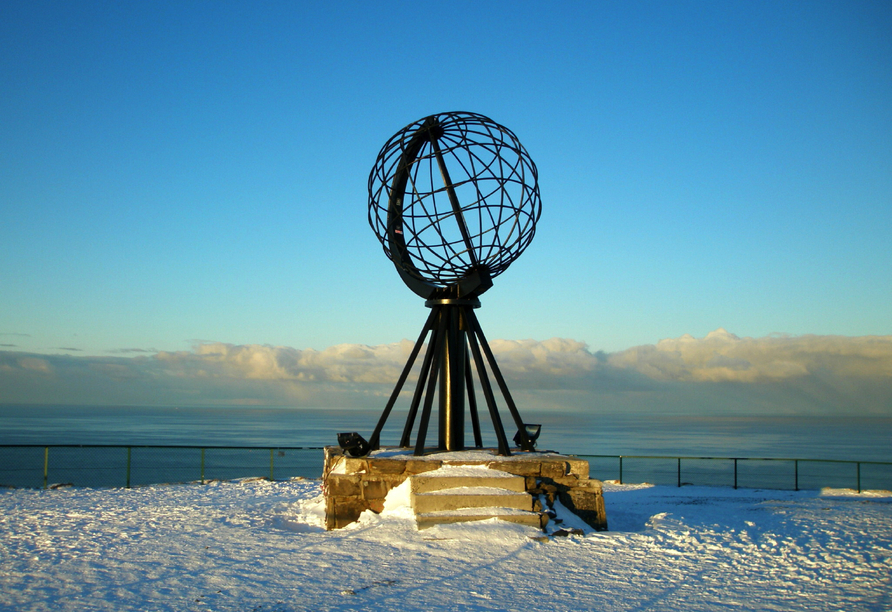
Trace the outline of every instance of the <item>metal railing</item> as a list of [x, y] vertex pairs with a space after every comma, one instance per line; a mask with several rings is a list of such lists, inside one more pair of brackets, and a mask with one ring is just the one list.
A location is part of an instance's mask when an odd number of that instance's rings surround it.
[[892, 462], [787, 458], [628, 455], [577, 455], [590, 461], [590, 473], [603, 480], [613, 479], [621, 484], [628, 481], [677, 486], [696, 485], [783, 489], [850, 488], [861, 492], [865, 489], [877, 489], [892, 490]]
[[198, 482], [203, 484], [213, 480], [230, 480], [248, 477], [263, 477], [274, 481], [298, 477], [313, 478], [321, 476], [323, 460], [322, 447], [180, 446], [57, 445], [0, 445], [0, 487], [46, 488], [61, 484], [90, 487], [127, 487], [166, 483]]
[[[199, 482], [255, 477], [283, 480], [296, 477], [317, 478], [322, 475], [323, 447], [178, 446], [56, 445], [0, 445], [0, 487], [48, 488], [60, 484], [90, 487], [127, 487], [166, 483]], [[635, 455], [581, 455], [577, 457], [589, 460], [591, 477], [620, 482], [645, 482], [662, 485], [694, 485], [784, 489], [852, 488], [860, 492], [865, 489], [892, 489], [892, 462], [827, 460], [794, 458], [713, 457]]]

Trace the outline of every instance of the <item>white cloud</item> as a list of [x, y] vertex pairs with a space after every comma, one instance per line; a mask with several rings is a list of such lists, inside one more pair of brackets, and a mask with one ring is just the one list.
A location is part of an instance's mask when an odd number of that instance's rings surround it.
[[[321, 351], [259, 345], [236, 345], [220, 343], [204, 343], [196, 345], [191, 351], [160, 352], [154, 357], [166, 373], [179, 377], [214, 378], [236, 378], [256, 380], [381, 384], [394, 385], [413, 347], [413, 343], [404, 340], [398, 343], [373, 346], [350, 344], [337, 345]], [[557, 338], [544, 341], [523, 340], [519, 341], [497, 340], [490, 343], [500, 367], [507, 377], [521, 381], [534, 380], [544, 382], [548, 378], [580, 377], [592, 372], [597, 366], [598, 360], [581, 342]], [[420, 354], [410, 380], [417, 380], [417, 371], [422, 359]]]
[[657, 380], [695, 382], [745, 382], [750, 383], [797, 378], [812, 375], [829, 375], [867, 379], [876, 378], [892, 378], [892, 336], [845, 337], [841, 336], [772, 336], [761, 338], [740, 338], [720, 328], [700, 340], [684, 334], [681, 338], [660, 340], [657, 344], [636, 347], [610, 355], [608, 362], [615, 367], [632, 369]]
[[[609, 354], [591, 352], [584, 343], [571, 339], [527, 340], [493, 340], [490, 346], [518, 404], [539, 409], [627, 410], [693, 412], [855, 413], [892, 414], [892, 336], [870, 337], [810, 336], [775, 336], [743, 339], [720, 329], [698, 339], [688, 335]], [[0, 403], [45, 403], [183, 405], [248, 404], [383, 408], [414, 344], [405, 341], [377, 346], [343, 344], [319, 351], [261, 345], [236, 345], [212, 342], [198, 343], [192, 350], [133, 357], [85, 357], [0, 351]], [[413, 392], [421, 359], [420, 355], [403, 393]]]
[[167, 373], [174, 376], [188, 376], [202, 378], [227, 378], [281, 381], [356, 383], [388, 383], [396, 380], [412, 348], [411, 342], [403, 342], [372, 347], [363, 345], [342, 344], [319, 351], [311, 349], [301, 350], [289, 347], [274, 347], [263, 345], [236, 345], [220, 343], [205, 343], [196, 345], [192, 351], [160, 352], [154, 357]]
[[49, 362], [45, 359], [34, 357], [26, 357], [19, 358], [18, 364], [22, 369], [34, 372], [37, 372], [45, 374], [51, 374], [53, 369]]

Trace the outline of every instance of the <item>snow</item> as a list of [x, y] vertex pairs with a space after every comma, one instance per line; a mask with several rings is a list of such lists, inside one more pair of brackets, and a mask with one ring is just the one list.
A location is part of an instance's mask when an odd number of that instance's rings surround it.
[[484, 465], [444, 465], [437, 469], [425, 472], [419, 475], [425, 478], [476, 478], [499, 479], [497, 478], [512, 479], [519, 477], [500, 470], [491, 469]]
[[496, 451], [491, 449], [438, 452], [434, 454], [415, 456], [413, 450], [401, 448], [386, 448], [373, 451], [368, 456], [372, 459], [384, 458], [400, 460], [456, 462], [486, 462], [497, 461], [501, 462], [522, 461], [528, 461], [532, 458], [560, 457], [561, 455], [553, 451], [542, 451], [520, 452], [508, 456], [498, 455]]
[[514, 490], [496, 487], [482, 486], [465, 486], [463, 487], [458, 487], [436, 491], [432, 491], [428, 493], [420, 493], [416, 495], [444, 496], [473, 495], [527, 495]]
[[331, 533], [322, 529], [324, 511], [319, 481], [245, 481], [98, 490], [65, 487], [54, 490], [0, 490], [0, 611], [98, 610], [286, 612], [308, 610], [478, 611], [547, 609], [584, 611], [823, 610], [888, 611], [892, 608], [892, 492], [794, 491], [604, 484], [610, 532], [593, 532], [558, 505], [561, 527], [582, 529], [583, 534], [549, 538], [536, 529], [495, 520], [415, 529], [407, 483], [391, 492], [381, 516], [367, 511], [357, 524]]
[[495, 515], [527, 515], [531, 512], [513, 508], [493, 506], [487, 507], [459, 508], [457, 509], [433, 511], [424, 513], [424, 516], [432, 517], [463, 516], [474, 516], [486, 514]]

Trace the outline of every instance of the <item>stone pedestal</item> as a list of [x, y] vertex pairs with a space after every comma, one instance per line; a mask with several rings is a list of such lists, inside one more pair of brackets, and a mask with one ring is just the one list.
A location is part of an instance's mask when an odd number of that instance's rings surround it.
[[482, 449], [452, 452], [440, 452], [420, 457], [414, 456], [411, 449], [383, 448], [363, 458], [347, 458], [338, 446], [325, 447], [323, 487], [326, 503], [326, 528], [330, 530], [343, 527], [357, 520], [363, 511], [368, 510], [378, 513], [383, 510], [385, 497], [390, 490], [398, 486], [411, 476], [439, 469], [444, 466], [480, 466], [523, 477], [526, 491], [533, 496], [545, 495], [551, 502], [556, 498], [593, 528], [599, 530], [607, 530], [607, 522], [600, 481], [589, 479], [589, 466], [587, 461], [550, 452], [518, 452], [510, 457], [498, 456], [494, 450]]

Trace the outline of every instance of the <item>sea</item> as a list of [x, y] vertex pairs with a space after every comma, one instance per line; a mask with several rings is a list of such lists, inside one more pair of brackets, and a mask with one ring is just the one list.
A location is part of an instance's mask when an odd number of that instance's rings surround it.
[[[679, 484], [713, 478], [729, 484], [769, 484], [779, 479], [781, 487], [822, 484], [814, 479], [836, 472], [840, 473], [829, 485], [892, 487], [892, 465], [878, 467], [871, 462], [892, 462], [892, 417], [672, 415], [666, 414], [607, 414], [595, 412], [524, 412], [525, 421], [542, 425], [537, 449], [592, 457], [593, 478], [628, 480], [632, 478]], [[2, 470], [17, 469], [23, 461], [31, 474], [42, 460], [38, 449], [16, 450], [8, 447], [111, 445], [121, 447], [255, 447], [259, 449], [294, 449], [288, 455], [281, 451], [274, 457], [301, 455], [302, 459], [289, 468], [303, 476], [318, 476], [321, 471], [321, 447], [336, 444], [338, 432], [356, 431], [368, 439], [380, 416], [380, 411], [275, 407], [119, 407], [0, 404], [0, 482], [16, 480]], [[389, 417], [381, 441], [383, 445], [397, 445], [407, 414], [395, 411]], [[84, 456], [85, 450], [53, 450], [54, 465], [68, 468]], [[496, 446], [486, 412], [480, 414], [485, 446]], [[508, 415], [501, 416], [509, 439], [515, 434]], [[263, 458], [248, 462], [265, 467], [273, 461], [258, 451]], [[428, 436], [428, 445], [436, 443], [435, 418]], [[466, 444], [471, 445], [474, 437], [468, 430]], [[866, 465], [827, 463], [834, 462], [862, 462]], [[151, 480], [152, 476], [145, 471], [140, 478]], [[202, 453], [202, 470], [206, 463]]]

